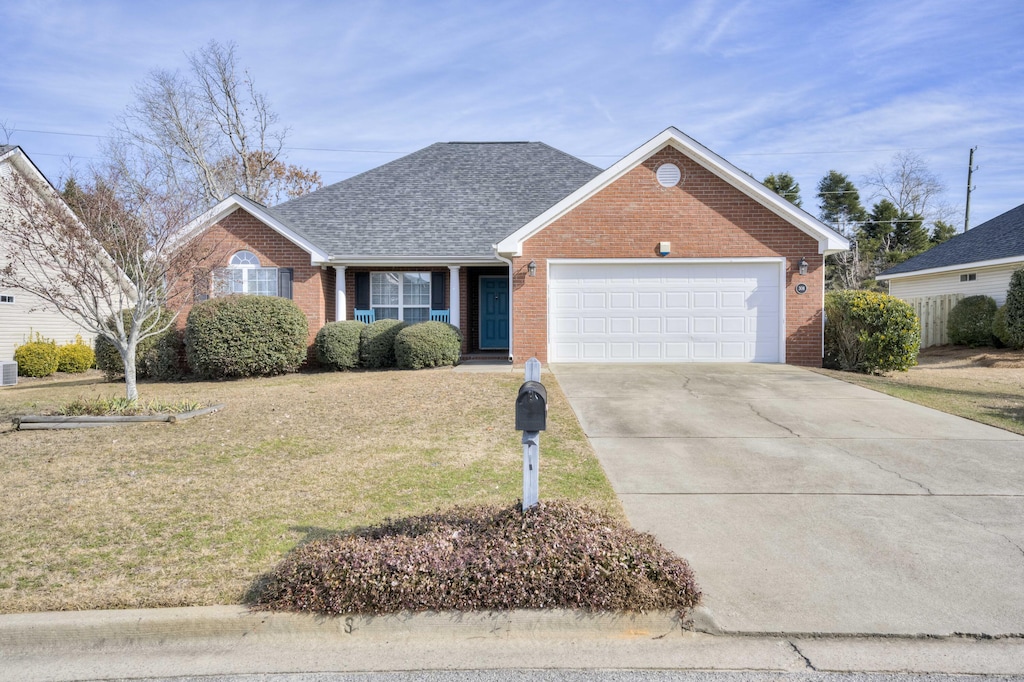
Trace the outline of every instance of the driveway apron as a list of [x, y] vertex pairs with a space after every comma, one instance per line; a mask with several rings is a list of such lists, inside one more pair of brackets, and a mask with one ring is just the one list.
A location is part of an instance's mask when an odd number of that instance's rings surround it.
[[762, 633], [854, 633], [899, 635], [1024, 634], [1024, 437], [877, 393], [800, 368], [762, 364], [572, 365], [551, 366], [635, 528], [654, 534], [664, 545], [690, 560], [704, 593], [704, 604], [723, 631]]

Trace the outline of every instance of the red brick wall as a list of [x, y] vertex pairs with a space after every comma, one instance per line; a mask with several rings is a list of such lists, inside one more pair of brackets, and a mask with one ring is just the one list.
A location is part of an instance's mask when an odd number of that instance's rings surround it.
[[[822, 334], [823, 260], [815, 240], [672, 148], [666, 147], [525, 242], [522, 256], [515, 259], [513, 349], [517, 364], [533, 356], [546, 363], [547, 258], [654, 258], [659, 241], [671, 241], [672, 251], [666, 260], [689, 258], [751, 257], [786, 257], [786, 363], [820, 367]], [[676, 164], [682, 172], [682, 182], [671, 188], [662, 187], [656, 180], [655, 169], [666, 161]], [[796, 266], [802, 256], [809, 262], [808, 274], [800, 277]], [[526, 277], [526, 265], [533, 259], [537, 264], [537, 277]], [[809, 287], [806, 293], [798, 296], [793, 288], [801, 281]]]
[[[293, 243], [243, 209], [236, 210], [212, 226], [199, 239], [198, 249], [203, 252], [206, 269], [227, 266], [232, 255], [239, 250], [248, 250], [255, 254], [263, 267], [287, 267], [293, 269], [293, 300], [306, 315], [309, 322], [309, 345], [311, 346], [319, 329], [329, 320], [327, 313], [333, 318], [334, 302], [334, 268], [323, 269], [310, 264], [310, 254]], [[191, 297], [183, 296], [180, 299], [178, 325], [183, 328], [192, 303]]]

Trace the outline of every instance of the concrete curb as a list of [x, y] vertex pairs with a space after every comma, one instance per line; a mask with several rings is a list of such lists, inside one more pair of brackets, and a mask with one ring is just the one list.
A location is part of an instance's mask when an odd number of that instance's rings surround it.
[[435, 641], [510, 638], [578, 639], [593, 638], [659, 638], [674, 634], [713, 622], [703, 615], [686, 624], [673, 612], [611, 614], [564, 610], [467, 613], [445, 612], [409, 613], [380, 616], [344, 616], [332, 617], [308, 614], [252, 611], [242, 606], [197, 607], [17, 614], [0, 616], [0, 648], [65, 647], [101, 642], [105, 645], [121, 645], [223, 638], [231, 639], [264, 635], [312, 638], [366, 638], [394, 640], [430, 639]]

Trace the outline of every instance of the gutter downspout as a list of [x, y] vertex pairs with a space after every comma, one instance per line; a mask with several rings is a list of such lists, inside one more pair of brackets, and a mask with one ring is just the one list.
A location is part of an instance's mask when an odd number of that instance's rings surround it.
[[495, 256], [500, 260], [508, 264], [508, 279], [509, 301], [509, 337], [508, 360], [511, 364], [514, 362], [513, 348], [514, 330], [513, 282], [513, 263], [511, 259], [504, 257], [498, 253], [496, 245], [491, 247], [495, 249]]

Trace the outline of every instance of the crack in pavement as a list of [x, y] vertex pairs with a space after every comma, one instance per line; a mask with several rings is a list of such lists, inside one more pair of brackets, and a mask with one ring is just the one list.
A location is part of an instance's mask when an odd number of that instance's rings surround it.
[[876, 466], [880, 470], [895, 475], [901, 479], [917, 486], [923, 490], [929, 495], [936, 495], [931, 489], [918, 481], [907, 477], [898, 471], [884, 467], [879, 463], [872, 459], [862, 454], [851, 451], [836, 444], [835, 448], [851, 457], [860, 459]]
[[945, 507], [946, 510], [954, 516], [962, 520], [978, 527], [990, 534], [994, 535], [1003, 539], [1013, 547], [1024, 557], [1024, 547], [1019, 545], [1007, 536], [990, 528], [983, 523], [969, 519]]
[[807, 668], [815, 672], [818, 672], [817, 668], [812, 664], [810, 660], [797, 646], [792, 640], [787, 640], [787, 642], [795, 653], [804, 661]]
[[747, 405], [752, 412], [758, 417], [788, 432], [793, 436], [800, 439], [802, 436], [790, 428], [764, 415], [756, 408], [752, 402], [747, 402]]

